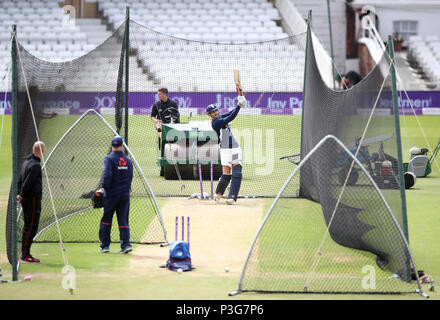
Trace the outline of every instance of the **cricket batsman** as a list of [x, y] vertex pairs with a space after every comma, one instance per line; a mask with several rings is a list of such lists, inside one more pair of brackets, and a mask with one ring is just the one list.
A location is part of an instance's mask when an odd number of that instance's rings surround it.
[[236, 107], [231, 111], [221, 116], [217, 106], [212, 104], [206, 107], [206, 114], [211, 117], [212, 128], [217, 134], [220, 146], [220, 155], [222, 167], [222, 175], [219, 180], [215, 193], [215, 201], [219, 202], [230, 182], [231, 182], [230, 190], [226, 202], [229, 205], [236, 203], [241, 184], [242, 176], [242, 152], [240, 146], [233, 136], [230, 128], [229, 123], [235, 119], [241, 108], [245, 108], [247, 102], [244, 96], [238, 96], [238, 102]]

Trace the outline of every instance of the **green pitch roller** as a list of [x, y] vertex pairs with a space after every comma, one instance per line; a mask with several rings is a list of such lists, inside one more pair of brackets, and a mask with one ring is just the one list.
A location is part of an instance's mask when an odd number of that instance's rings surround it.
[[[202, 178], [205, 179], [219, 179], [222, 173], [220, 158], [220, 151], [217, 134], [212, 128], [210, 121], [190, 121], [187, 123], [171, 123], [162, 125], [162, 133], [159, 147], [160, 151], [160, 155], [157, 159], [157, 164], [160, 169], [160, 175], [167, 180], [196, 180], [200, 179], [199, 175], [198, 164], [200, 161]], [[213, 177], [211, 178], [211, 162], [213, 165]]]

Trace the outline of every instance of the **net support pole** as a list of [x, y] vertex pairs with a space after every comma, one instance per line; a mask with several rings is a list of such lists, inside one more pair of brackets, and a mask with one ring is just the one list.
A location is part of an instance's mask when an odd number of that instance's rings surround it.
[[390, 70], [392, 83], [392, 92], [393, 108], [395, 121], [395, 125], [397, 145], [397, 151], [399, 171], [400, 189], [401, 198], [402, 206], [402, 215], [403, 231], [407, 241], [409, 244], [409, 237], [407, 215], [406, 199], [403, 166], [401, 142], [401, 138], [399, 116], [398, 98], [397, 93], [396, 78], [395, 63], [394, 48], [393, 41], [390, 35], [388, 40], [389, 46], [389, 53], [391, 60], [392, 65]]
[[[305, 101], [306, 91], [306, 82], [307, 72], [308, 50], [308, 45], [309, 41], [312, 41], [310, 36], [311, 32], [309, 32], [311, 27], [312, 14], [312, 10], [309, 10], [308, 14], [306, 39], [305, 50], [305, 62], [304, 66], [303, 85], [302, 105], [301, 120], [301, 130], [300, 145], [300, 149], [301, 157], [304, 156], [303, 153], [303, 144], [304, 124]], [[299, 190], [300, 195], [302, 194], [302, 190], [301, 189], [302, 183], [300, 183], [300, 192]]]
[[328, 16], [329, 32], [330, 48], [331, 52], [332, 66], [333, 84], [333, 88], [336, 89], [335, 82], [335, 67], [333, 43], [332, 30], [331, 12], [330, 5], [330, 0], [327, 0], [327, 8]]
[[[11, 97], [12, 119], [12, 187], [11, 200], [14, 202], [17, 192], [18, 170], [18, 158], [17, 151], [18, 141], [18, 136], [17, 132], [18, 124], [17, 97], [18, 97], [17, 64], [17, 46], [14, 38], [16, 35], [16, 25], [13, 25], [12, 30], [12, 35], [13, 39], [11, 47], [12, 78]], [[12, 204], [12, 217], [11, 234], [12, 244], [11, 248], [12, 252], [12, 281], [18, 281], [18, 271], [17, 267], [18, 263], [17, 248], [17, 206]]]
[[130, 19], [129, 8], [127, 5], [126, 10], [126, 15], [125, 38], [125, 135], [124, 140], [125, 138], [125, 142], [128, 146], [128, 136], [129, 104], [129, 58], [130, 54], [129, 50], [130, 46], [129, 35], [129, 31]]

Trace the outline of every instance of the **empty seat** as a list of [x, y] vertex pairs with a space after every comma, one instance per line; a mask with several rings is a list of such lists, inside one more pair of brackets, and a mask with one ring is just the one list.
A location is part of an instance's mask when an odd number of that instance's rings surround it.
[[95, 49], [96, 47], [95, 45], [91, 44], [83, 44], [82, 46], [82, 50], [86, 52], [89, 52]]
[[6, 11], [7, 11], [10, 16], [15, 16], [16, 14], [20, 14], [21, 10], [19, 8], [15, 7], [8, 7]]
[[[44, 35], [40, 33], [36, 32], [32, 32], [30, 33], [21, 35], [21, 39], [26, 39], [30, 41], [30, 42], [35, 41], [43, 42], [45, 39]], [[20, 40], [20, 37], [19, 38]]]
[[188, 39], [193, 40], [199, 41], [203, 40], [203, 38], [202, 34], [198, 33], [189, 33], [188, 34], [187, 33]]
[[46, 3], [41, 1], [31, 1], [33, 2], [29, 2], [29, 5], [33, 8], [46, 8]]
[[84, 42], [87, 41], [87, 35], [84, 33], [80, 32], [76, 32], [72, 34], [72, 39], [76, 42], [80, 43], [84, 41]]
[[30, 52], [33, 51], [37, 50], [37, 45], [34, 43], [26, 43], [25, 45], [24, 43], [24, 48], [28, 51]]
[[228, 33], [219, 33], [221, 34], [216, 34], [216, 41], [220, 42], [221, 43], [229, 43], [231, 40], [230, 34]]
[[[287, 81], [292, 81], [303, 66], [296, 67], [294, 62], [296, 51], [285, 50], [283, 46], [278, 46], [262, 42], [286, 36], [273, 20], [278, 19], [278, 11], [267, 0], [143, 0], [139, 1], [129, 0], [132, 14], [131, 18], [139, 23], [164, 34], [157, 33], [153, 31], [139, 32], [134, 28], [131, 45], [137, 48], [137, 59], [152, 72], [157, 73], [160, 83], [169, 83], [177, 90], [230, 91], [230, 76], [228, 72], [223, 73], [225, 66], [232, 67], [232, 61], [236, 60], [243, 64], [237, 65], [243, 72], [243, 77], [256, 78], [261, 73], [266, 75], [267, 81], [257, 81], [248, 88], [271, 91], [270, 83], [277, 83], [277, 88], [289, 88]], [[0, 41], [3, 36], [5, 44], [10, 38], [10, 22], [19, 22], [19, 39], [28, 45], [29, 51], [51, 61], [64, 61], [86, 54], [94, 49], [95, 45], [88, 44], [87, 35], [77, 30], [66, 33], [63, 27], [64, 16], [56, 0], [32, 1], [20, 0], [11, 4], [12, 1], [1, 1], [0, 7], [8, 9], [0, 9]], [[97, 0], [98, 6], [110, 24], [116, 28], [125, 21], [125, 11], [126, 1], [110, 0]], [[428, 69], [427, 73], [434, 79], [439, 73], [433, 60], [438, 61], [439, 48], [434, 40], [424, 45], [425, 50], [413, 50], [418, 57], [425, 57], [420, 61]], [[117, 56], [107, 59], [96, 59], [96, 63], [83, 67], [88, 70], [80, 76], [81, 81], [75, 89], [93, 90], [94, 78], [90, 74], [100, 74], [99, 70], [105, 69], [111, 59], [118, 60]], [[189, 40], [196, 41], [230, 43], [257, 42], [251, 45], [220, 46], [207, 43], [203, 46]], [[202, 76], [207, 73], [218, 73], [218, 78], [205, 85]], [[207, 62], [201, 66], [194, 66], [193, 60], [196, 56]], [[139, 89], [155, 87], [151, 81], [146, 80]], [[277, 60], [278, 64], [270, 66], [271, 58]], [[0, 42], [0, 53], [10, 54], [8, 50], [2, 50]], [[143, 74], [140, 68], [132, 74]], [[116, 76], [110, 73], [108, 79]], [[56, 55], [46, 53], [50, 51]], [[426, 51], [432, 53], [427, 56]], [[169, 72], [162, 72], [164, 68]]]
[[260, 41], [260, 38], [258, 34], [252, 33], [248, 33], [246, 38], [246, 42], [251, 43]]
[[86, 54], [86, 52], [82, 50], [72, 50], [71, 53], [71, 57], [73, 58], [77, 58]]
[[0, 35], [0, 41], [8, 41], [11, 37], [11, 33], [7, 32], [1, 32]]
[[60, 51], [56, 53], [58, 57], [62, 60], [70, 60], [72, 57], [72, 55], [70, 51]]
[[46, 44], [42, 44], [38, 45], [38, 50], [43, 52], [46, 51], [51, 51], [52, 49], [52, 47], [50, 45]]
[[409, 39], [410, 44], [412, 42], [419, 41], [423, 41], [422, 37], [420, 36], [410, 36]]
[[56, 57], [57, 56], [55, 52], [51, 51], [39, 51], [42, 52], [44, 59], [50, 60], [51, 59]]
[[13, 19], [14, 17], [14, 20], [18, 22], [19, 25], [19, 22], [27, 19], [27, 17], [23, 14], [22, 13], [22, 12], [18, 13], [15, 13]]
[[149, 2], [145, 4], [145, 7], [149, 9], [159, 10], [160, 9], [160, 5], [157, 3], [153, 2]]
[[67, 50], [67, 46], [64, 44], [57, 44], [53, 45], [52, 49], [55, 51], [59, 51], [60, 52], [65, 51]]
[[39, 15], [35, 14], [31, 14], [27, 16], [26, 19], [27, 20], [33, 21], [40, 20], [41, 20], [41, 17]]
[[430, 35], [425, 37], [426, 41], [427, 42], [431, 42], [435, 41], [437, 42], [439, 41], [439, 37], [436, 35]]

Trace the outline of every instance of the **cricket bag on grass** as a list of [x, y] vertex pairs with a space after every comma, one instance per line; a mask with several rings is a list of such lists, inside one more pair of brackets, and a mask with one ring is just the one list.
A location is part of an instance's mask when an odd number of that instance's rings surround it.
[[182, 271], [190, 271], [193, 269], [191, 263], [191, 257], [188, 245], [188, 243], [184, 241], [172, 241], [170, 244], [170, 251], [169, 258], [167, 261], [166, 267], [170, 270], [175, 271], [182, 268]]

